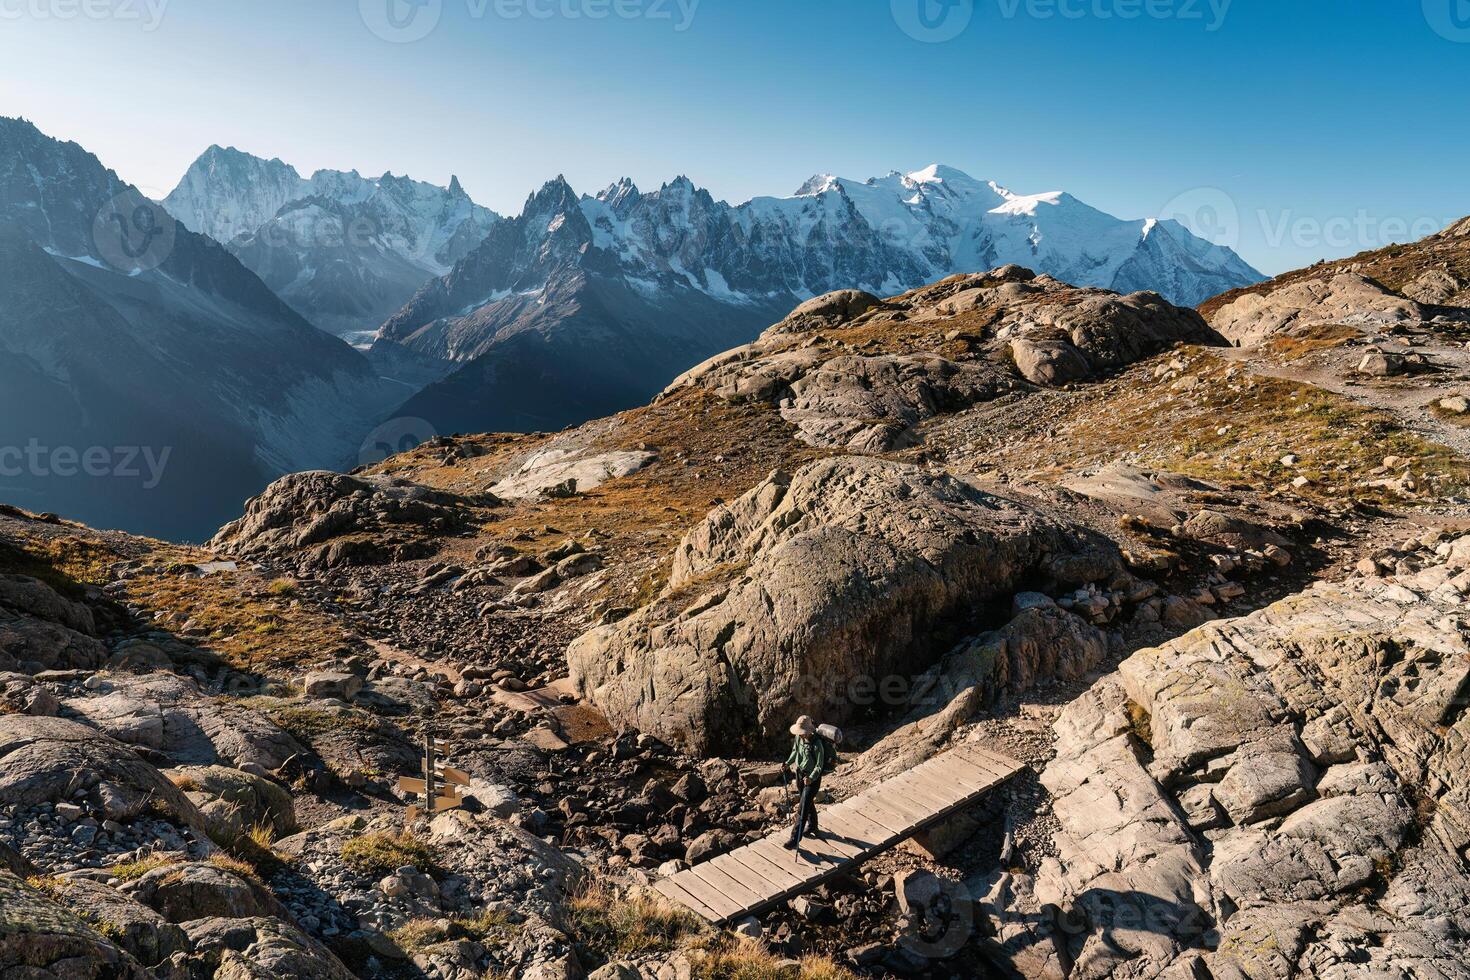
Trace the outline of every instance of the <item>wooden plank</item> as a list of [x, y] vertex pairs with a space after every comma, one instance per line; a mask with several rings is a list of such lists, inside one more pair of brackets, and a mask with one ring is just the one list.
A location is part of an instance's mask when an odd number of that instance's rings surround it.
[[963, 791], [957, 794], [952, 789], [946, 790], [933, 784], [925, 775], [915, 770], [894, 781], [889, 788], [892, 792], [927, 808], [931, 815], [937, 812], [946, 810], [970, 793]]
[[709, 866], [717, 868], [748, 887], [758, 896], [765, 897], [775, 892], [783, 891], [791, 885], [773, 872], [766, 873], [759, 867], [739, 860], [737, 856], [745, 848], [740, 848], [706, 862]]
[[868, 797], [869, 801], [886, 809], [905, 819], [909, 828], [926, 820], [930, 817], [929, 809], [925, 806], [892, 791], [885, 785]]
[[869, 818], [883, 826], [900, 839], [912, 831], [912, 820], [908, 817], [883, 805], [881, 801], [871, 796], [862, 798], [862, 808], [859, 812], [864, 813]]
[[398, 783], [398, 788], [401, 793], [423, 795], [427, 793], [427, 785], [424, 780], [412, 777], [400, 777]]
[[732, 852], [730, 857], [763, 877], [782, 893], [802, 886], [805, 882], [805, 878], [797, 875], [786, 865], [773, 862], [752, 846], [747, 846]]
[[996, 784], [1001, 778], [989, 766], [967, 756], [956, 753], [950, 753], [950, 765], [955, 770], [964, 773], [972, 786], [976, 787], [976, 791], [982, 792]]
[[443, 780], [448, 783], [465, 786], [470, 785], [471, 777], [466, 773], [460, 770], [440, 764], [436, 769], [436, 774]]
[[931, 772], [923, 772], [915, 771], [904, 785], [905, 790], [932, 799], [940, 809], [948, 809], [976, 795], [977, 791], [953, 776], [942, 777]]
[[976, 743], [962, 743], [960, 748], [969, 752], [987, 759], [994, 763], [1000, 771], [1014, 773], [1026, 768], [1024, 764], [1016, 760], [996, 752]]
[[[834, 830], [856, 841], [861, 841], [868, 850], [877, 851], [901, 839], [903, 835], [895, 833], [856, 810], [848, 809], [833, 814], [830, 810], [825, 817], [829, 830]], [[834, 816], [837, 822], [832, 822]]]
[[953, 754], [957, 754], [962, 758], [975, 764], [983, 765], [999, 778], [1006, 779], [1023, 770], [1025, 766], [1015, 760], [1009, 759], [975, 745], [967, 743], [953, 750]]
[[816, 875], [811, 866], [801, 860], [794, 850], [786, 850], [780, 843], [767, 839], [750, 846], [769, 861], [790, 869], [792, 873], [806, 882], [810, 882]]
[[760, 847], [761, 840], [732, 852], [733, 857], [772, 880], [783, 888], [792, 888], [800, 886], [807, 880], [805, 875], [796, 870], [793, 863], [786, 859], [790, 853], [779, 847], [770, 849]]
[[860, 849], [823, 836], [817, 837], [803, 837], [799, 850], [804, 859], [815, 859], [815, 863], [839, 866], [845, 865], [862, 856], [864, 852]]
[[728, 896], [720, 889], [710, 885], [691, 871], [682, 872], [671, 880], [685, 891], [689, 893], [715, 913], [719, 917], [714, 921], [723, 921], [732, 917], [738, 917], [743, 911], [742, 905]]
[[752, 887], [733, 877], [728, 873], [705, 862], [690, 869], [690, 873], [719, 891], [729, 899], [739, 904], [742, 911], [762, 901], [762, 891], [757, 887]]
[[674, 879], [661, 879], [653, 884], [654, 889], [671, 902], [677, 902], [711, 923], [717, 923], [720, 919], [720, 914], [687, 892]]

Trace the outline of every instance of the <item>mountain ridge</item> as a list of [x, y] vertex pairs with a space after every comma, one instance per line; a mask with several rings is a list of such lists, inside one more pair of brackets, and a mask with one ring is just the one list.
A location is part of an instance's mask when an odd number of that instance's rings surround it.
[[456, 176], [446, 188], [387, 172], [373, 179], [357, 172], [321, 169], [304, 178], [291, 164], [215, 144], [200, 155], [161, 204], [188, 228], [220, 241], [308, 320], [330, 333], [360, 342], [429, 279], [444, 273], [481, 241], [500, 216], [470, 200]]
[[45, 492], [54, 504], [93, 521], [195, 538], [271, 478], [289, 470], [346, 463], [390, 398], [364, 356], [312, 326], [214, 239], [187, 230], [77, 144], [53, 140], [27, 121], [0, 119], [0, 221], [7, 272], [0, 304], [0, 374], [0, 446], [27, 446], [33, 442], [68, 452], [147, 447], [172, 461], [154, 486], [144, 487], [115, 473], [61, 481], [35, 464], [5, 482], [22, 501]]
[[[1152, 289], [1189, 306], [1219, 291], [1264, 279], [1231, 251], [1196, 238], [1175, 221], [1116, 219], [1063, 192], [1023, 196], [938, 164], [913, 172], [859, 182], [817, 174], [789, 198], [757, 198], [733, 207], [681, 175], [646, 193], [625, 177], [593, 195], [578, 194], [562, 174], [528, 195], [520, 216], [502, 221], [446, 275], [427, 283], [378, 330], [372, 350], [381, 357], [401, 350], [458, 366], [406, 403], [398, 413], [426, 418], [441, 431], [506, 428], [533, 417], [570, 425], [596, 416], [567, 412], [552, 399], [598, 389], [597, 415], [637, 405], [690, 365], [752, 338], [799, 302], [834, 290], [854, 288], [893, 296], [954, 274], [1018, 263], [1078, 284], [1130, 292]], [[501, 387], [512, 374], [548, 379], [541, 393]], [[611, 343], [594, 358], [579, 348], [592, 343]], [[568, 364], [585, 363], [591, 375], [574, 376]], [[514, 354], [500, 351], [514, 340]], [[533, 404], [506, 404], [527, 397]]]

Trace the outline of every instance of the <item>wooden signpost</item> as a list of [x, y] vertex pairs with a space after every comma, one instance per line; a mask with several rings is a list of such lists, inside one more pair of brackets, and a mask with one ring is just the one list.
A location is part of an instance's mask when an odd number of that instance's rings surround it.
[[437, 813], [458, 808], [463, 805], [463, 800], [456, 788], [470, 785], [470, 777], [466, 772], [447, 766], [439, 758], [439, 754], [448, 754], [448, 744], [430, 737], [425, 738], [422, 778], [410, 777], [399, 777], [398, 788], [401, 793], [419, 796], [423, 802], [408, 809], [407, 820], [411, 824], [417, 821], [421, 814], [431, 816]]

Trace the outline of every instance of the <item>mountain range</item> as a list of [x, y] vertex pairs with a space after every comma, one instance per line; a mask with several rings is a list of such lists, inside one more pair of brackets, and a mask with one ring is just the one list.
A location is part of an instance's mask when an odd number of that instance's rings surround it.
[[[647, 193], [625, 178], [595, 195], [580, 195], [560, 176], [529, 196], [519, 216], [505, 220], [471, 200], [456, 178], [445, 188], [399, 176], [322, 170], [305, 179], [289, 164], [215, 146], [203, 153], [164, 202], [150, 202], [80, 146], [51, 139], [23, 120], [0, 120], [0, 247], [8, 274], [0, 286], [0, 451], [0, 486], [12, 500], [66, 510], [93, 523], [193, 539], [210, 531], [274, 476], [294, 470], [353, 465], [368, 433], [385, 424], [421, 437], [435, 432], [555, 430], [640, 404], [696, 362], [749, 341], [802, 300], [843, 287], [892, 296], [954, 273], [1017, 263], [1068, 281], [1126, 291], [1153, 289], [1184, 304], [1262, 279], [1232, 251], [1203, 242], [1174, 221], [1117, 220], [1063, 193], [1025, 197], [943, 166], [864, 181], [814, 176], [793, 196], [727, 205], [683, 176]], [[92, 449], [169, 451], [155, 479], [90, 474], [58, 481], [63, 466], [6, 460], [33, 445], [63, 449], [63, 461]]]
[[430, 278], [443, 274], [478, 244], [499, 217], [471, 200], [455, 177], [446, 188], [390, 174], [368, 179], [353, 171], [318, 170], [308, 179], [279, 159], [268, 160], [231, 148], [212, 146], [195, 161], [162, 205], [187, 228], [223, 243], [283, 299], [317, 327], [353, 341], [365, 340]]
[[0, 118], [0, 350], [0, 490], [10, 502], [74, 514], [96, 524], [194, 538], [238, 509], [242, 501], [280, 473], [346, 462], [394, 398], [394, 387], [379, 379], [364, 356], [310, 324], [214, 239], [181, 226], [79, 145], [50, 138], [25, 120]]
[[883, 296], [900, 293], [953, 274], [1015, 263], [1072, 283], [1129, 292], [1148, 289], [1187, 305], [1264, 278], [1229, 249], [1203, 241], [1174, 220], [1119, 220], [1064, 193], [1024, 196], [937, 164], [922, 170], [859, 182], [823, 175], [810, 179], [790, 198], [763, 197], [732, 207], [682, 177], [646, 194], [625, 178], [594, 196], [578, 195], [561, 176], [530, 196], [520, 217], [496, 224], [479, 247], [421, 290], [379, 330], [374, 352], [402, 351], [459, 365], [452, 374], [428, 386], [403, 407], [402, 414], [426, 418], [443, 431], [557, 428], [639, 403], [686, 367], [753, 336], [800, 301], [838, 288], [860, 288]]

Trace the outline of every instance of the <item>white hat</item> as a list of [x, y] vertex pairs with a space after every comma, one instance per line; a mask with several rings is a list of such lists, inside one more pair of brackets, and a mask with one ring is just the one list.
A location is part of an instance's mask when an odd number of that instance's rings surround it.
[[816, 733], [816, 726], [814, 721], [809, 715], [803, 715], [791, 726], [790, 730], [793, 735], [803, 736], [806, 735], [812, 735]]

